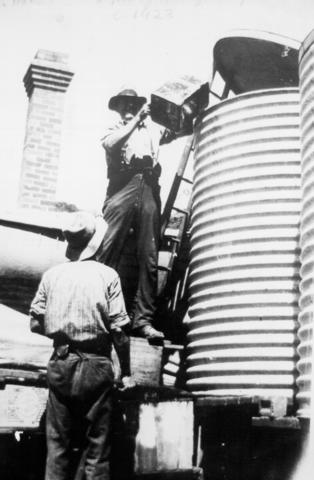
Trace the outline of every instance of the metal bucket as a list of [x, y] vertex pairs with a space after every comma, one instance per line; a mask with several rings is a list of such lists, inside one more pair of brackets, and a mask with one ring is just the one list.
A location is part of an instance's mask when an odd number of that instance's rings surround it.
[[314, 31], [305, 40], [300, 50], [299, 61], [300, 89], [300, 102], [301, 106], [300, 113], [301, 137], [301, 180], [302, 204], [300, 234], [301, 258], [301, 264], [300, 307], [299, 321], [300, 327], [298, 333], [300, 344], [298, 348], [300, 359], [297, 365], [299, 375], [297, 379], [298, 391], [297, 395], [298, 405], [298, 413], [300, 417], [310, 418], [310, 408], [312, 381], [313, 349], [314, 283], [313, 279], [314, 275], [314, 152], [314, 117], [313, 113], [314, 103], [313, 69], [314, 65]]
[[299, 260], [300, 171], [299, 96], [297, 88], [281, 88], [244, 94], [222, 102], [207, 110], [199, 122], [196, 134], [195, 169], [192, 214], [190, 280], [190, 304], [188, 324], [188, 354], [187, 385], [192, 391], [208, 395], [257, 396], [268, 398], [281, 395], [289, 400], [293, 399], [295, 384], [296, 331], [298, 311]]

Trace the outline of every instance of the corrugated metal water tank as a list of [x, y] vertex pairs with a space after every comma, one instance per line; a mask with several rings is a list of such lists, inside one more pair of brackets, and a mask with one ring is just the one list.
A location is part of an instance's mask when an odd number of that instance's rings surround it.
[[314, 76], [313, 72], [314, 66], [314, 31], [305, 40], [299, 53], [300, 99], [301, 107], [300, 114], [301, 136], [301, 177], [302, 203], [300, 234], [301, 257], [300, 312], [299, 319], [300, 327], [298, 333], [300, 344], [298, 348], [300, 359], [297, 365], [299, 375], [297, 380], [298, 390], [297, 398], [298, 402], [298, 416], [310, 418], [310, 406], [312, 386], [313, 350], [314, 284], [314, 140]]
[[298, 310], [299, 263], [300, 169], [299, 93], [297, 88], [280, 88], [247, 93], [221, 102], [205, 112], [197, 126], [191, 236], [190, 295], [188, 346], [187, 386], [193, 391], [201, 394], [238, 396], [243, 395], [264, 397], [283, 396], [292, 400], [295, 384], [296, 333]]

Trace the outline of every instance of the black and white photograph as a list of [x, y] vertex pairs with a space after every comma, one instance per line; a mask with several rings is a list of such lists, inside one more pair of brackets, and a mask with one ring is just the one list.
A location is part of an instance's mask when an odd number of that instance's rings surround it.
[[0, 0], [0, 480], [311, 480], [314, 467], [314, 217], [314, 2], [310, 0]]

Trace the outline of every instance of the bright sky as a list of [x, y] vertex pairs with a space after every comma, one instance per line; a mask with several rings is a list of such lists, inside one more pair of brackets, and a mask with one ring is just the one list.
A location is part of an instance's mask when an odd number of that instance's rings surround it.
[[[123, 86], [129, 85], [136, 88], [140, 94], [148, 95], [167, 80], [181, 74], [191, 74], [205, 81], [211, 78], [212, 46], [227, 30], [243, 28], [264, 30], [302, 41], [314, 27], [314, 0], [0, 0], [0, 173], [1, 183], [0, 196], [1, 208], [10, 209], [16, 206], [28, 102], [22, 80], [25, 73], [37, 50], [44, 49], [68, 53], [75, 75], [67, 93], [58, 192], [58, 199], [74, 203], [83, 208], [100, 209], [104, 198], [106, 181], [105, 156], [99, 140], [105, 127], [112, 118], [107, 109], [108, 99]], [[178, 147], [172, 145], [162, 154], [163, 174], [161, 182], [165, 194], [179, 159]]]

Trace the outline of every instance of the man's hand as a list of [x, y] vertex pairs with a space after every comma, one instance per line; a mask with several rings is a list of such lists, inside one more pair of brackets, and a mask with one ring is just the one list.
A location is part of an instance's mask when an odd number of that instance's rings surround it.
[[140, 122], [144, 120], [149, 114], [150, 116], [150, 105], [146, 103], [140, 110], [137, 115], [138, 117], [138, 121]]
[[42, 335], [45, 335], [43, 325], [43, 317], [40, 322], [40, 317], [39, 315], [36, 319], [35, 317], [31, 315], [30, 318], [30, 330], [34, 333]]
[[134, 379], [130, 376], [125, 376], [121, 378], [121, 380], [122, 386], [120, 387], [119, 388], [120, 391], [125, 391], [135, 387], [136, 385], [136, 383]]

